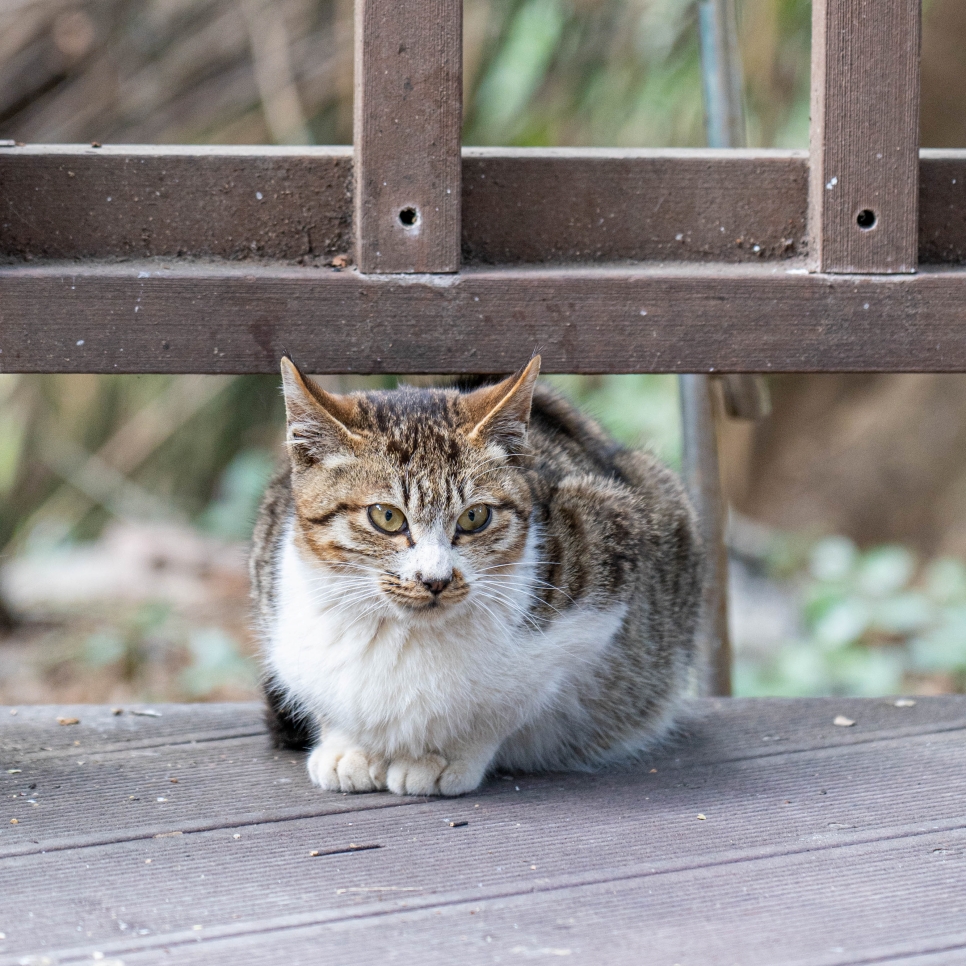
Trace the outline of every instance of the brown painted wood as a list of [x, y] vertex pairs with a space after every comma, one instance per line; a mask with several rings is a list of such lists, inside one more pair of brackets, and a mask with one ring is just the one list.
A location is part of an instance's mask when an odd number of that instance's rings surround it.
[[[258, 706], [158, 707], [162, 719], [115, 718], [105, 706], [0, 708], [0, 877], [10, 883], [0, 914], [0, 966], [30, 962], [90, 963], [95, 952], [128, 964], [315, 963], [320, 949], [337, 950], [339, 962], [487, 963], [552, 957], [579, 964], [656, 962], [845, 965], [931, 955], [935, 963], [961, 963], [966, 953], [962, 925], [965, 698], [948, 696], [897, 709], [893, 699], [705, 700], [690, 704], [680, 740], [633, 767], [586, 775], [517, 776], [495, 779], [458, 800], [399, 799], [386, 794], [351, 796], [324, 793], [308, 785], [303, 755], [271, 751], [263, 734], [231, 737], [233, 729], [258, 731]], [[64, 713], [82, 718], [64, 740], [52, 722]], [[311, 856], [352, 843], [383, 846], [350, 854]], [[832, 724], [839, 713], [857, 722], [848, 729]]]
[[917, 247], [917, 177], [921, 0], [817, 0], [813, 3], [810, 204], [811, 261], [816, 270], [827, 272], [891, 273], [915, 271]]
[[355, 219], [357, 264], [362, 272], [371, 273], [456, 272], [460, 263], [460, 145], [462, 114], [462, 0], [355, 0], [355, 68], [354, 135], [356, 174]]
[[769, 265], [471, 269], [454, 276], [365, 277], [351, 271], [222, 263], [180, 264], [169, 270], [156, 262], [0, 267], [0, 365], [6, 371], [275, 373], [281, 353], [290, 353], [310, 372], [506, 372], [538, 349], [549, 372], [631, 372], [966, 371], [966, 270], [936, 267], [913, 276], [831, 276]]
[[[351, 148], [202, 148], [32, 146], [0, 150], [0, 259], [175, 257], [179, 255], [316, 264], [351, 251], [352, 163]], [[702, 150], [468, 149], [463, 150], [463, 256], [467, 265], [602, 263], [627, 260], [758, 262], [800, 257], [804, 252], [808, 160], [804, 152], [723, 152]], [[966, 150], [923, 150], [920, 165], [920, 261], [927, 263], [966, 263]]]
[[600, 262], [623, 260], [756, 261], [791, 258], [804, 252], [808, 160], [804, 152], [688, 150], [521, 149], [464, 149], [463, 259], [472, 264]]
[[311, 263], [350, 251], [351, 244], [351, 193], [352, 161], [350, 148], [219, 148], [135, 146], [94, 148], [87, 146], [40, 146], [0, 151], [0, 255], [18, 258], [108, 258], [202, 256], [236, 259], [268, 258]]
[[919, 262], [928, 264], [949, 263], [966, 263], [966, 150], [943, 151], [931, 149], [921, 149], [919, 203]]

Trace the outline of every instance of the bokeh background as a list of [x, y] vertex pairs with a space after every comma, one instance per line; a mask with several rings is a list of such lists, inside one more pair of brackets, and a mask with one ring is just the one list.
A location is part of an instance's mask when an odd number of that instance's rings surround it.
[[[258, 672], [248, 620], [245, 551], [259, 496], [280, 450], [283, 412], [276, 379], [266, 377], [22, 376], [0, 374], [0, 702], [242, 699], [253, 694]], [[721, 422], [722, 469], [730, 510], [729, 537], [736, 693], [785, 695], [931, 693], [966, 690], [966, 380], [957, 376], [773, 376], [773, 414], [762, 423]], [[0, 0], [0, 137], [32, 142], [347, 144], [352, 140], [352, 0]], [[695, 5], [689, 0], [465, 0], [465, 143], [491, 145], [702, 146], [705, 136]], [[807, 148], [810, 9], [808, 0], [738, 0], [749, 146]], [[650, 446], [674, 466], [681, 461], [676, 378], [647, 375], [553, 380], [628, 443]], [[966, 5], [960, 0], [924, 0], [922, 142], [926, 147], [966, 147]], [[330, 380], [330, 388], [358, 389], [372, 380]]]

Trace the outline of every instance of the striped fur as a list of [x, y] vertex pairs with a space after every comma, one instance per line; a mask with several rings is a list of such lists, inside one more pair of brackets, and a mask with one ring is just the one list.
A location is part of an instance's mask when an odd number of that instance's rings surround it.
[[[591, 768], [637, 755], [667, 732], [691, 677], [703, 562], [693, 513], [674, 475], [649, 455], [620, 447], [593, 422], [537, 380], [538, 359], [508, 380], [472, 390], [414, 388], [336, 396], [324, 392], [283, 359], [290, 459], [268, 488], [256, 529], [251, 562], [254, 601], [264, 646], [268, 719], [278, 745], [310, 748], [309, 775], [321, 787], [346, 791], [390, 790], [410, 794], [460, 794], [473, 788], [494, 768], [535, 770]], [[368, 512], [371, 505], [396, 507], [408, 524], [398, 533], [380, 532]], [[489, 523], [478, 532], [460, 532], [456, 522], [469, 506], [489, 506]]]

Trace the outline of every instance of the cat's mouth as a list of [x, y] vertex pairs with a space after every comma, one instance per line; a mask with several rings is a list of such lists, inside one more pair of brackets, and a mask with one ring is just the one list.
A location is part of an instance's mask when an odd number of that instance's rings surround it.
[[393, 602], [407, 612], [427, 614], [440, 611], [459, 603], [469, 595], [470, 585], [459, 572], [455, 572], [449, 581], [428, 583], [421, 581], [407, 581], [394, 574], [384, 574], [380, 580], [380, 589]]

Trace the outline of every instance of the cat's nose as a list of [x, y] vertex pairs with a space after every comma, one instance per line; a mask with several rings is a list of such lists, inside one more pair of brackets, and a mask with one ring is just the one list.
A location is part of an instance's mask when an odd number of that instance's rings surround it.
[[435, 579], [424, 579], [421, 574], [417, 574], [417, 579], [432, 593], [437, 596], [442, 593], [451, 582], [452, 578], [450, 577]]

